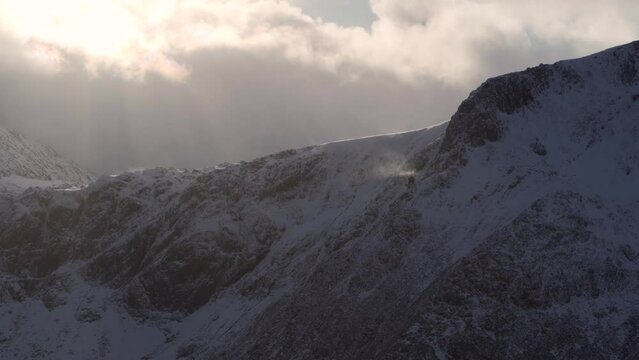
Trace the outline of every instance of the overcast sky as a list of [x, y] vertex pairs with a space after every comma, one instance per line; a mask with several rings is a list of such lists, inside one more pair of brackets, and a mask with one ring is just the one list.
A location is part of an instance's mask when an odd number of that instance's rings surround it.
[[96, 173], [106, 173], [151, 166], [204, 167], [227, 161], [245, 160], [279, 150], [346, 138], [420, 128], [448, 120], [461, 100], [485, 78], [531, 66], [579, 56], [639, 39], [639, 2], [632, 0], [370, 0], [208, 0], [177, 1], [173, 0], [109, 1], [64, 0], [0, 0], [0, 123], [56, 148], [59, 152]]

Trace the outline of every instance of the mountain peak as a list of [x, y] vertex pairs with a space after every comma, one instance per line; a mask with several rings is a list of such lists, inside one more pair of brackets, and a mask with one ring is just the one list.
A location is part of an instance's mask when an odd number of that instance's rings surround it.
[[568, 95], [588, 91], [590, 97], [606, 97], [612, 93], [623, 92], [629, 93], [628, 98], [634, 102], [639, 100], [639, 40], [631, 43], [613, 48], [581, 58], [561, 61], [551, 65], [544, 64], [521, 71], [490, 78], [470, 93], [469, 97], [461, 103], [457, 111], [452, 117], [442, 144], [442, 150], [445, 154], [443, 161], [447, 164], [464, 164], [466, 160], [465, 153], [466, 149], [480, 146], [497, 141], [504, 135], [508, 119], [533, 110], [537, 106], [540, 98], [552, 96], [564, 98], [567, 105], [582, 105], [581, 100], [590, 101], [585, 97], [570, 99]]
[[0, 128], [0, 178], [14, 177], [40, 181], [50, 181], [61, 182], [76, 186], [81, 185], [85, 185], [93, 180], [93, 175], [84, 170], [74, 163], [64, 158], [51, 148], [31, 141], [16, 131]]

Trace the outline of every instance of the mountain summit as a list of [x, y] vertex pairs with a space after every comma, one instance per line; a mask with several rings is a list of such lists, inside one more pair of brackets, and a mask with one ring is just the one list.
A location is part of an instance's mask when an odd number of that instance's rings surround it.
[[463, 102], [449, 123], [414, 132], [346, 141], [287, 151], [251, 161], [204, 171], [151, 170], [102, 178], [85, 188], [67, 193], [38, 188], [0, 202], [0, 354], [8, 358], [287, 359], [395, 359], [574, 358], [629, 359], [639, 355], [639, 95], [639, 43], [633, 43], [579, 59], [545, 65], [487, 80]]

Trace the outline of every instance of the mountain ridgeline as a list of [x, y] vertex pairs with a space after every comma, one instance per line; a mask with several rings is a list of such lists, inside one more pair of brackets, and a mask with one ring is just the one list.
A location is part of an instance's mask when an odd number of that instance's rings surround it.
[[48, 181], [60, 181], [69, 183], [71, 185], [83, 185], [87, 184], [93, 180], [93, 176], [89, 173], [70, 161], [66, 160], [49, 147], [38, 144], [27, 139], [19, 133], [0, 128], [0, 178], [12, 176], [35, 180]]
[[571, 359], [631, 359], [639, 354], [639, 41], [579, 59], [545, 65], [487, 80], [464, 101], [448, 123], [417, 131], [340, 142], [287, 151], [246, 162], [193, 171], [158, 169], [101, 178], [76, 191], [33, 188], [0, 200], [0, 358], [293, 359], [473, 359], [500, 358]]

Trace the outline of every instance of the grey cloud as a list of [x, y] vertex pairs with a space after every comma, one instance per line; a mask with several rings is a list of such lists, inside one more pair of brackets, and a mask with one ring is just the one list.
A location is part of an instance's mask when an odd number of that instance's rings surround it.
[[[76, 11], [77, 4], [70, 0], [62, 0], [37, 11], [26, 5], [35, 1], [16, 2], [0, 0], [0, 21], [7, 23], [4, 29], [22, 40], [22, 51], [42, 60], [59, 57], [55, 50], [70, 50], [84, 57], [86, 66], [92, 69], [106, 67], [120, 70], [124, 76], [143, 76], [148, 73], [158, 73], [171, 79], [184, 80], [188, 74], [186, 66], [174, 54], [225, 48], [240, 49], [255, 52], [278, 51], [289, 60], [352, 77], [363, 71], [386, 71], [405, 81], [418, 83], [425, 79], [435, 78], [445, 82], [468, 85], [490, 74], [485, 54], [508, 49], [511, 53], [533, 55], [539, 50], [569, 43], [573, 56], [632, 40], [639, 35], [639, 26], [635, 20], [639, 13], [639, 4], [629, 0], [568, 0], [558, 3], [553, 0], [524, 1], [482, 0], [447, 1], [443, 0], [371, 0], [371, 9], [377, 18], [368, 31], [361, 27], [343, 26], [310, 17], [288, 2], [272, 0], [251, 1], [194, 0], [188, 2], [166, 1], [142, 3], [131, 0], [101, 2], [104, 11]], [[36, 12], [42, 24], [30, 21]]]
[[191, 66], [192, 72], [188, 83], [170, 81], [158, 76], [149, 75], [144, 82], [125, 80], [116, 73], [106, 73], [99, 77], [93, 77], [80, 70], [68, 71], [55, 76], [44, 76], [24, 70], [0, 73], [0, 107], [3, 122], [57, 148], [62, 153], [100, 174], [140, 167], [160, 166], [203, 167], [226, 161], [245, 160], [275, 151], [341, 139], [423, 127], [447, 120], [457, 104], [466, 94], [466, 89], [450, 86], [433, 80], [415, 86], [403, 83], [386, 73], [366, 72], [356, 81], [347, 81], [334, 74], [302, 64], [293, 64], [275, 52], [256, 55], [251, 52], [227, 49], [199, 51], [180, 59]]
[[[142, 6], [129, 14], [121, 5], [138, 6], [132, 1], [102, 3], [106, 8], [115, 7], [141, 37], [119, 32], [111, 52], [94, 45], [90, 36], [78, 38], [75, 26], [55, 37], [46, 26], [30, 28], [30, 9], [21, 8], [22, 2], [0, 1], [0, 9], [13, 10], [0, 16], [6, 34], [0, 33], [0, 121], [54, 147], [87, 168], [102, 173], [152, 166], [204, 167], [221, 162], [248, 159], [274, 151], [340, 139], [423, 127], [447, 120], [464, 96], [486, 77], [538, 64], [581, 55], [639, 37], [639, 6], [635, 1], [613, 0], [608, 2], [567, 0], [560, 3], [549, 0], [532, 2], [496, 0], [432, 1], [410, 0], [371, 0], [376, 19], [370, 29], [341, 26], [311, 18], [294, 6], [273, 0], [195, 1], [157, 9], [151, 17]], [[73, 2], [59, 1], [62, 28], [68, 16], [79, 16], [61, 5], [72, 6]], [[104, 29], [88, 29], [104, 37]], [[102, 16], [96, 12], [85, 16]], [[16, 35], [26, 31], [27, 37]]]

